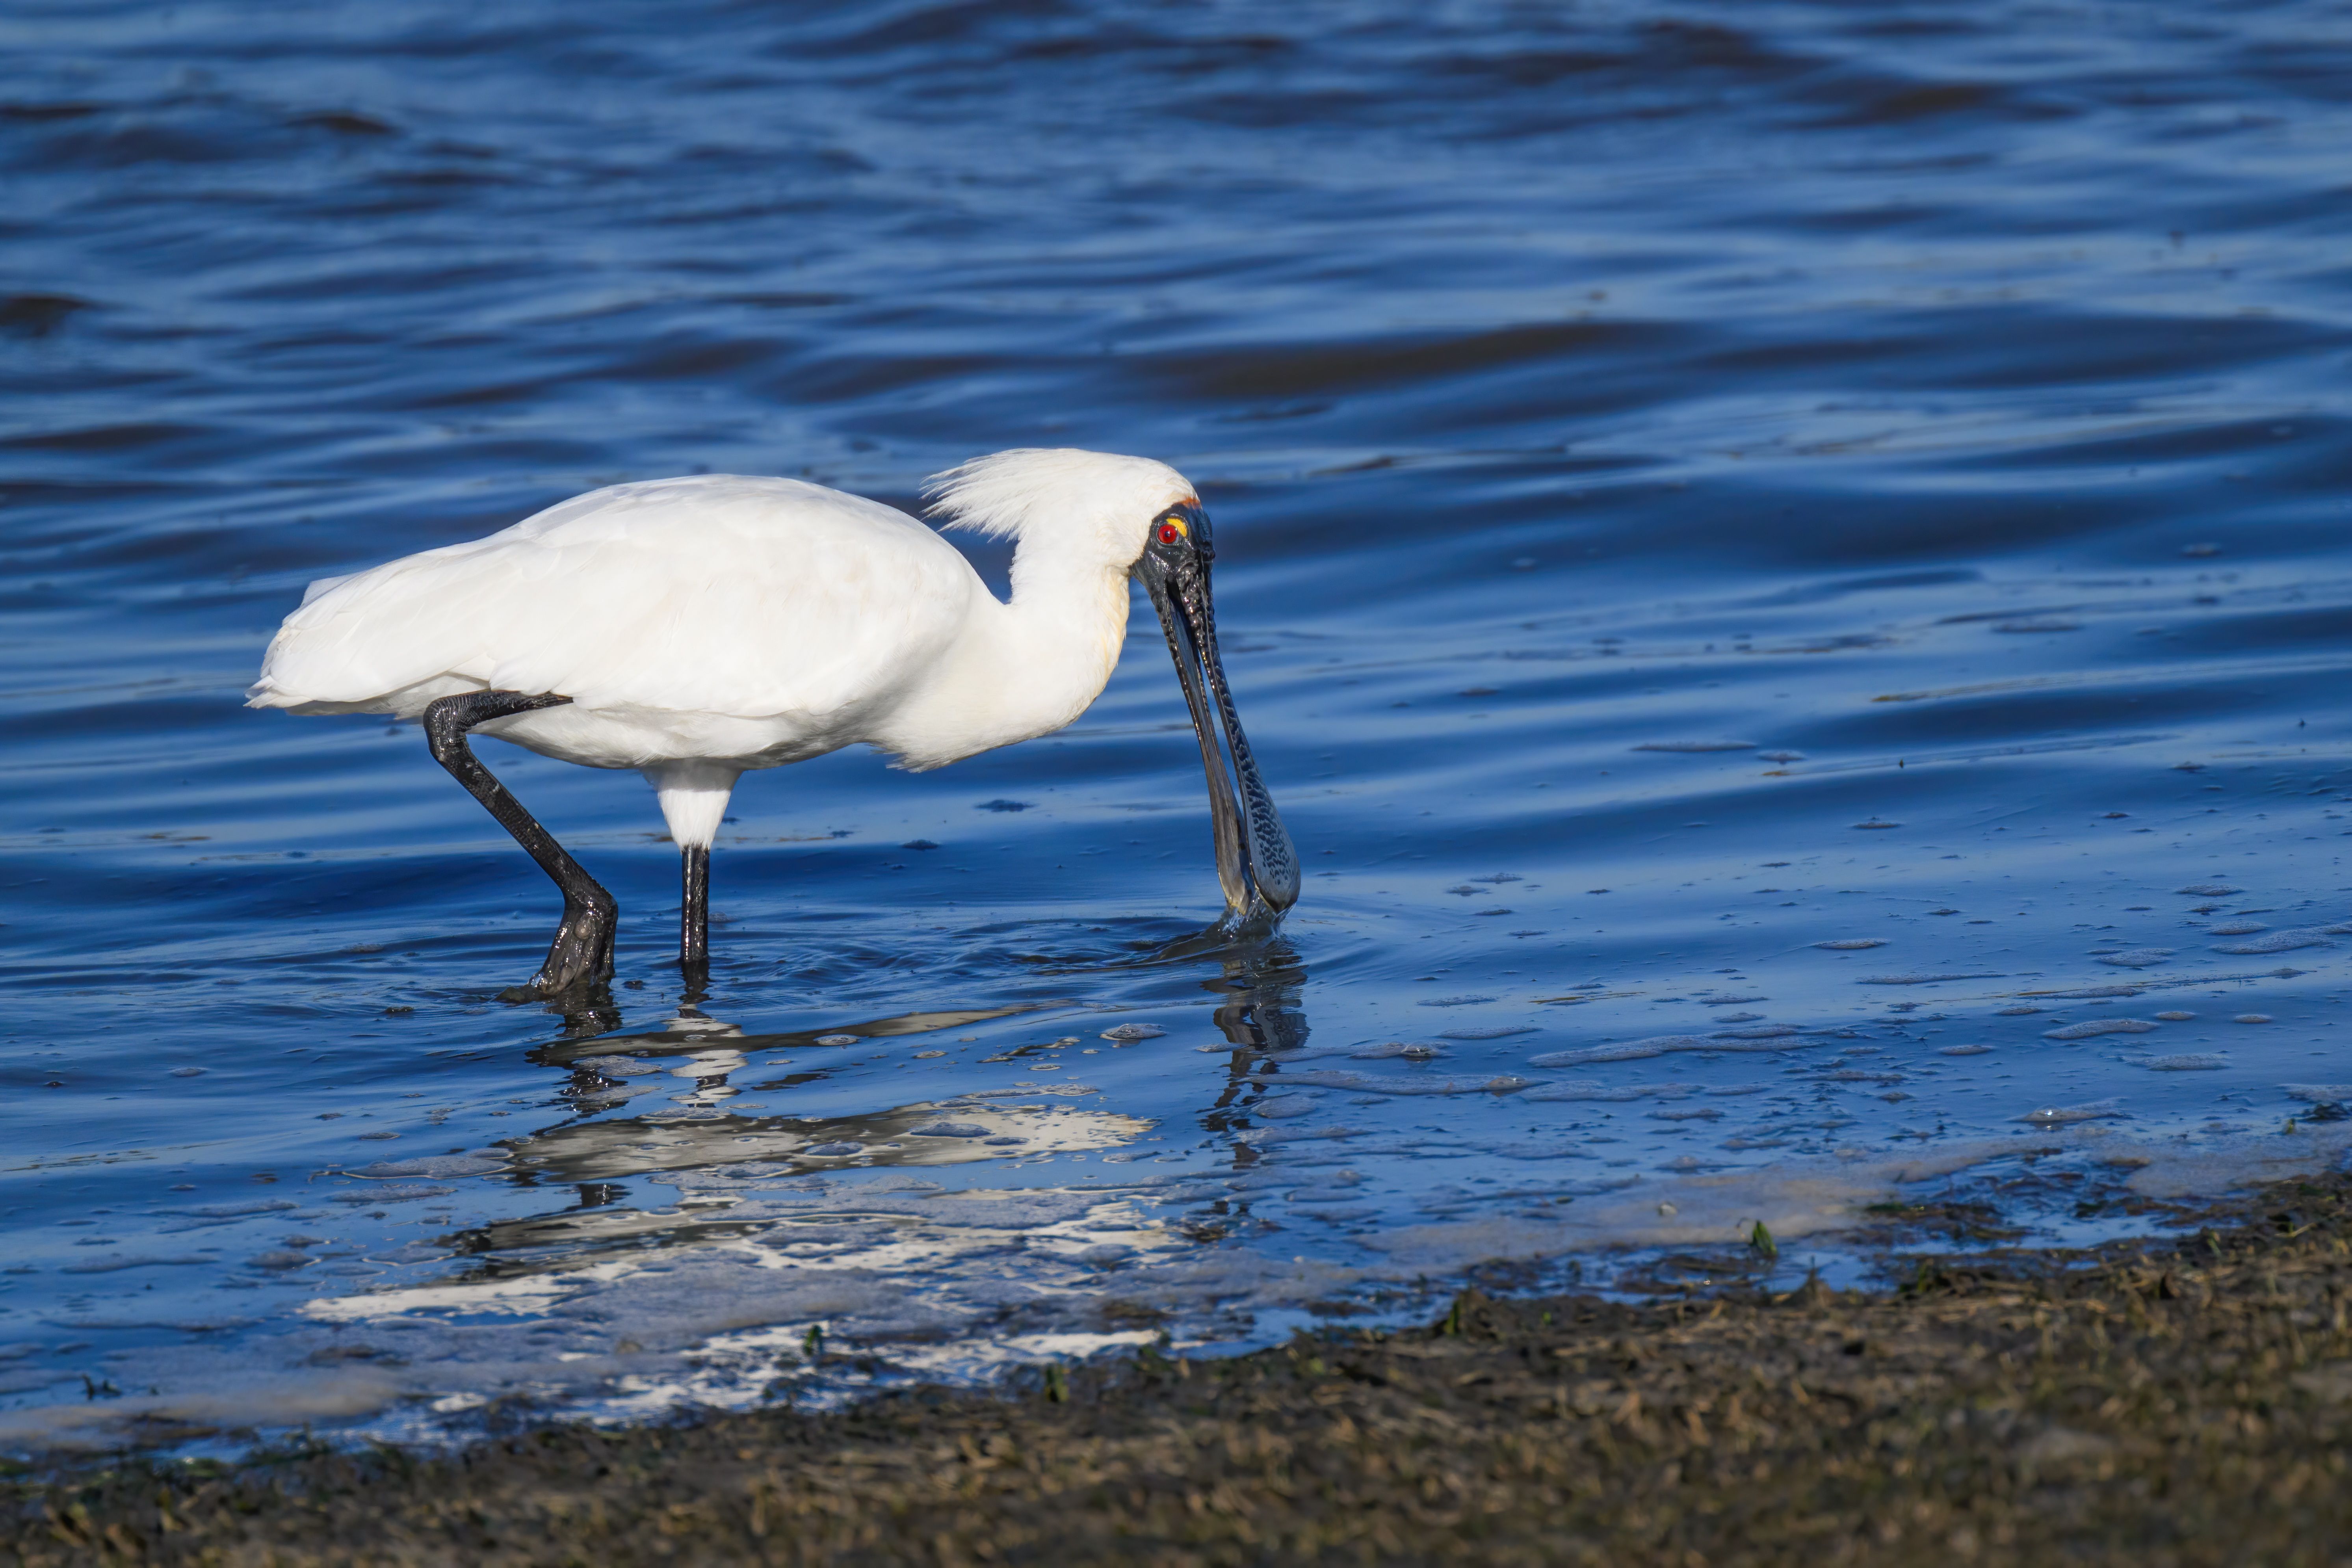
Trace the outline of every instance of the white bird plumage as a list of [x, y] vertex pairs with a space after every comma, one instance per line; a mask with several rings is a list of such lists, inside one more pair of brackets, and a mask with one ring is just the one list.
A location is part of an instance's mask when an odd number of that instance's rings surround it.
[[[566, 762], [667, 776], [782, 766], [863, 741], [918, 771], [1063, 728], [1101, 693], [1124, 640], [1129, 597], [1126, 575], [1157, 512], [1191, 496], [1192, 486], [1164, 463], [1086, 452], [1012, 452], [976, 460], [933, 481], [948, 521], [1019, 541], [1010, 603], [995, 598], [961, 553], [921, 522], [884, 504], [795, 479], [708, 475], [614, 485], [571, 499], [487, 538], [422, 552], [314, 585], [272, 641], [247, 705], [304, 713], [376, 712], [414, 719], [436, 698], [483, 689], [566, 694], [572, 704], [489, 721], [479, 731]], [[663, 790], [678, 842], [709, 844], [717, 820], [680, 822]]]
[[437, 700], [474, 692], [553, 694], [567, 701], [480, 721], [478, 731], [570, 763], [645, 773], [681, 848], [710, 846], [738, 775], [867, 742], [917, 771], [1060, 729], [1079, 715], [1105, 688], [1126, 637], [1129, 576], [1171, 508], [1199, 509], [1192, 486], [1172, 468], [1150, 459], [1073, 450], [1022, 449], [981, 458], [934, 478], [928, 490], [945, 523], [1016, 541], [1010, 601], [998, 600], [959, 552], [921, 521], [878, 502], [794, 479], [712, 474], [614, 485], [568, 500], [484, 539], [427, 551], [311, 587], [270, 643], [247, 705], [305, 713], [371, 712], [415, 719]]

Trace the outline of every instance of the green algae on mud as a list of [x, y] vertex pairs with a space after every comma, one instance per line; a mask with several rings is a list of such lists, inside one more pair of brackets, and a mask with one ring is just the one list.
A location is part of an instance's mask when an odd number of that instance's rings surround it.
[[1015, 1398], [922, 1389], [829, 1415], [772, 1410], [627, 1430], [555, 1426], [481, 1443], [446, 1458], [293, 1449], [231, 1467], [133, 1464], [16, 1480], [4, 1560], [19, 1563], [1916, 1563], [1920, 1562], [2343, 1563], [2352, 1547], [2352, 1177], [2290, 1182], [2205, 1211], [2171, 1237], [2081, 1252], [1922, 1257], [1899, 1289], [1664, 1294], [1634, 1305], [1572, 1296], [1497, 1300], [1469, 1291], [1427, 1330], [1329, 1331], [1233, 1361], [1192, 1362], [1150, 1352], [1110, 1364], [1043, 1368]]

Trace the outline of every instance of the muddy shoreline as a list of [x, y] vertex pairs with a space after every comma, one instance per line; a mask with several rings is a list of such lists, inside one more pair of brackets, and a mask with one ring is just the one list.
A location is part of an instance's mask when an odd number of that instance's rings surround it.
[[1891, 1291], [1668, 1291], [1645, 1303], [1465, 1293], [1436, 1324], [1400, 1332], [1334, 1329], [1230, 1362], [1143, 1355], [1037, 1374], [1009, 1397], [921, 1389], [827, 1415], [775, 1410], [618, 1431], [553, 1426], [483, 1442], [444, 1458], [291, 1448], [231, 1465], [101, 1464], [14, 1479], [5, 1561], [20, 1563], [1917, 1563], [1921, 1562], [2346, 1563], [2352, 1546], [2352, 1176], [2291, 1182], [2185, 1216], [2167, 1236], [2084, 1251], [1927, 1257]]

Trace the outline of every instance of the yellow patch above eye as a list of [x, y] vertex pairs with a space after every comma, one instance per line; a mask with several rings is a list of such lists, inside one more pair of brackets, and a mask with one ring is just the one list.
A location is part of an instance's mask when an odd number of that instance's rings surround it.
[[1172, 528], [1184, 536], [1189, 537], [1189, 527], [1184, 519], [1178, 515], [1171, 514], [1162, 520], [1164, 527]]

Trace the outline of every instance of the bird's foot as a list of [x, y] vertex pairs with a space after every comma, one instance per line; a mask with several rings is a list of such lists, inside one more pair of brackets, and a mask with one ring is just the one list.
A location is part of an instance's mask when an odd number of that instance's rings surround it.
[[613, 953], [617, 911], [610, 907], [567, 900], [564, 916], [540, 972], [528, 983], [501, 992], [501, 1000], [512, 1002], [578, 999], [608, 984], [614, 972]]

